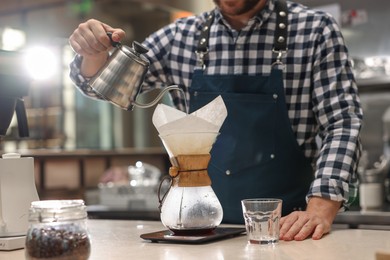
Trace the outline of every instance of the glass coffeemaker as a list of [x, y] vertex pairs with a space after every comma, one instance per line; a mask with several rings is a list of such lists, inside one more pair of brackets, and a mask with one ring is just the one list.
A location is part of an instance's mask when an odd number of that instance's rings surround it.
[[211, 187], [211, 181], [209, 177], [207, 169], [211, 158], [210, 152], [222, 125], [227, 115], [227, 109], [221, 96], [218, 96], [209, 103], [190, 114], [183, 112], [163, 104], [159, 104], [154, 112], [152, 120], [167, 151], [172, 165], [169, 170], [169, 174], [168, 178], [171, 180], [169, 189], [161, 198], [159, 193], [159, 198], [162, 223], [175, 235], [189, 236], [204, 235], [212, 232], [221, 223], [223, 216], [223, 211], [219, 200]]

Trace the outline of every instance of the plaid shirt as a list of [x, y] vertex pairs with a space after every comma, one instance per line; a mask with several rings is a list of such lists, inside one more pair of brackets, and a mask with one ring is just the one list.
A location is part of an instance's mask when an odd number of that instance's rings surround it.
[[[332, 17], [322, 12], [309, 9], [297, 3], [288, 2], [288, 52], [283, 56], [285, 92], [288, 112], [297, 141], [307, 157], [312, 159], [315, 169], [315, 178], [306, 197], [318, 196], [344, 202], [345, 207], [349, 200], [357, 195], [357, 166], [361, 148], [359, 138], [362, 116], [356, 85], [346, 47], [338, 26]], [[275, 0], [269, 0], [264, 9], [249, 21], [247, 25], [239, 31], [232, 29], [217, 9], [213, 10], [215, 18], [210, 30], [208, 54], [204, 73], [209, 75], [228, 74], [266, 75], [270, 73], [271, 65], [276, 60], [276, 54], [272, 53], [275, 27], [276, 27]], [[159, 30], [146, 39], [144, 43], [150, 50], [147, 54], [151, 64], [143, 86], [143, 90], [177, 84], [185, 91], [187, 100], [189, 97], [188, 90], [196, 63], [196, 50], [201, 30], [208, 13], [203, 13], [197, 16], [180, 19]], [[71, 77], [79, 88], [88, 94], [86, 79], [79, 74], [80, 59], [77, 55], [71, 66]], [[180, 95], [173, 96], [174, 103], [182, 110], [183, 104]]]

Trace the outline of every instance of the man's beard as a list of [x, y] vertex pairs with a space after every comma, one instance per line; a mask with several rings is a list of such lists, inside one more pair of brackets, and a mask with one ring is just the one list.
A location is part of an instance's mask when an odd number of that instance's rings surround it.
[[[244, 14], [253, 9], [261, 0], [245, 0], [243, 5], [232, 12], [227, 13], [227, 14], [232, 15], [239, 15]], [[223, 14], [224, 13], [227, 11], [223, 9], [223, 5], [221, 9], [221, 1], [222, 0], [213, 0], [216, 5], [220, 8]]]

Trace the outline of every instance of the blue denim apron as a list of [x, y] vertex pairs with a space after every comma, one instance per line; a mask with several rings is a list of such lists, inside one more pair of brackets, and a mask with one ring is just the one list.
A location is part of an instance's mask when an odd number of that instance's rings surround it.
[[297, 142], [291, 126], [284, 94], [283, 71], [274, 65], [269, 75], [204, 75], [202, 70], [195, 70], [190, 88], [190, 112], [195, 111], [221, 94], [227, 108], [227, 117], [221, 128], [220, 133], [211, 151], [211, 159], [208, 170], [212, 183], [212, 187], [223, 206], [223, 223], [244, 223], [240, 200], [247, 198], [273, 197], [283, 199], [282, 215], [286, 215], [295, 210], [305, 209], [306, 205], [305, 197], [308, 191], [314, 176], [311, 162], [304, 155]]

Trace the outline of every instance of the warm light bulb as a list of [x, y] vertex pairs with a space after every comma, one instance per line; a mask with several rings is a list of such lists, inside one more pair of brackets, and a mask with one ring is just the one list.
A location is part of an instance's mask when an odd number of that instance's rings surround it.
[[26, 41], [26, 36], [24, 32], [20, 30], [9, 28], [5, 28], [3, 31], [1, 36], [2, 40], [2, 48], [3, 50], [12, 51], [17, 50], [21, 48], [25, 45]]

